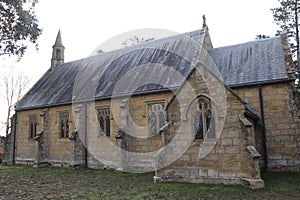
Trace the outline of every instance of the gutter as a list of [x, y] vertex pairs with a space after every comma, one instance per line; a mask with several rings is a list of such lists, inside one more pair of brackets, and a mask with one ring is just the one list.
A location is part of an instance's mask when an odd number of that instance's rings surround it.
[[258, 86], [259, 97], [260, 109], [261, 114], [262, 130], [262, 134], [263, 150], [264, 166], [264, 171], [267, 171], [268, 169], [268, 158], [267, 153], [266, 136], [265, 124], [264, 111], [264, 107], [263, 100], [262, 87], [260, 83]]
[[13, 165], [15, 165], [15, 158], [16, 150], [15, 152], [16, 148], [16, 138], [17, 130], [16, 132], [17, 128], [17, 111], [15, 114], [14, 124], [13, 139], [13, 150], [12, 154], [13, 152], [12, 158], [13, 156], [12, 161]]
[[86, 145], [87, 145], [87, 103], [83, 104], [85, 105], [84, 116], [84, 127], [85, 125], [84, 129], [85, 133], [84, 138], [85, 136], [84, 141], [84, 165], [87, 169], [88, 165], [88, 153]]
[[270, 80], [264, 81], [254, 82], [239, 84], [231, 84], [233, 85], [228, 84], [227, 86], [233, 89], [244, 87], [254, 86], [265, 85], [277, 83], [283, 83], [290, 82], [294, 81], [294, 79], [284, 78], [282, 79]]
[[27, 107], [23, 108], [16, 108], [15, 112], [19, 111], [23, 111], [35, 109], [49, 108], [53, 107], [70, 105], [75, 104], [84, 103], [88, 103], [98, 101], [115, 99], [120, 98], [134, 97], [137, 96], [153, 94], [158, 94], [168, 92], [174, 93], [175, 92], [180, 88], [178, 87], [171, 87], [173, 88], [168, 88], [164, 89], [156, 90], [142, 92], [130, 94], [126, 94], [116, 95], [111, 96], [97, 97], [90, 99], [86, 99], [74, 101], [69, 101], [61, 103], [54, 103], [42, 105], [32, 106]]

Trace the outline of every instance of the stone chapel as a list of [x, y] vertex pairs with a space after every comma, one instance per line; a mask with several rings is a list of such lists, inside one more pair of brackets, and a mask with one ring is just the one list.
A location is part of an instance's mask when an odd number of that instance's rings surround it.
[[65, 167], [83, 167], [120, 170], [126, 172], [140, 172], [155, 171], [154, 181], [198, 182], [220, 184], [244, 184], [256, 188], [264, 187], [264, 182], [259, 174], [264, 170], [300, 171], [300, 126], [299, 95], [294, 88], [294, 80], [292, 75], [294, 68], [287, 37], [283, 35], [276, 37], [217, 48], [213, 48], [208, 28], [205, 23], [202, 29], [112, 51], [70, 62], [64, 63], [64, 48], [60, 31], [54, 44], [50, 68], [16, 105], [10, 133], [6, 140], [4, 164], [24, 164], [38, 167], [47, 165]]

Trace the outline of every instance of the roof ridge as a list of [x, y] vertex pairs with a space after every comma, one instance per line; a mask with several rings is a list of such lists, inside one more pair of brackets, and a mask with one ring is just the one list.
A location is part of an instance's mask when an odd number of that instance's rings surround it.
[[231, 45], [223, 46], [210, 49], [209, 50], [209, 51], [221, 49], [226, 48], [231, 48], [235, 47], [242, 46], [249, 44], [252, 44], [264, 42], [271, 40], [280, 39], [281, 36], [276, 36], [272, 37], [263, 39], [256, 40], [245, 42], [235, 44]]
[[190, 34], [202, 31], [204, 29], [200, 29], [192, 31], [181, 33], [180, 33], [173, 35], [168, 36], [156, 39], [142, 43], [131, 45], [133, 46], [123, 47], [119, 48], [108, 51], [98, 55], [89, 56], [89, 57], [98, 56], [103, 54], [107, 54], [107, 53], [119, 51], [129, 49], [129, 50], [131, 49], [135, 49], [137, 47], [145, 46], [147, 44], [156, 43], [160, 41], [166, 40]]
[[120, 53], [137, 49], [140, 47], [142, 47], [150, 44], [154, 44], [161, 41], [170, 39], [178, 37], [185, 35], [189, 36], [189, 34], [191, 35], [195, 33], [203, 31], [203, 29], [198, 29], [196, 30], [183, 33], [181, 33], [174, 35], [168, 36], [150, 41], [138, 44], [133, 45], [128, 47], [124, 47], [115, 49], [99, 54], [92, 55], [82, 58], [66, 62], [67, 63], [60, 64], [63, 65], [69, 63], [75, 62], [79, 62], [84, 60], [86, 59], [98, 57], [105, 55], [113, 54], [119, 51]]

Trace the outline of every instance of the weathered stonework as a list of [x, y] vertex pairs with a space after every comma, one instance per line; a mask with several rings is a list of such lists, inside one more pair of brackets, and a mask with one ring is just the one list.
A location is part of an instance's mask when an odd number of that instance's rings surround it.
[[[244, 110], [244, 104], [227, 90], [227, 99], [228, 105], [231, 109], [227, 111], [225, 124], [221, 136], [215, 141], [216, 143], [207, 156], [203, 158], [199, 158], [200, 149], [203, 142], [202, 140], [195, 140], [188, 150], [177, 160], [169, 166], [158, 171], [157, 176], [162, 178], [164, 181], [193, 182], [199, 182], [219, 184], [221, 183], [226, 184], [242, 184], [241, 179], [258, 180], [263, 183], [260, 177], [260, 170], [258, 166], [258, 160], [251, 157], [246, 145], [247, 145], [247, 137], [245, 137], [243, 129], [239, 121], [240, 111]], [[175, 104], [174, 107], [170, 106], [168, 112], [168, 117], [174, 119], [174, 116], [179, 116], [177, 120], [180, 120], [180, 113]], [[170, 132], [175, 132], [176, 126], [170, 127]], [[181, 134], [179, 131], [177, 134]], [[168, 156], [169, 154], [172, 152], [168, 152]], [[160, 159], [159, 162], [163, 162]], [[253, 167], [254, 164], [257, 167]]]
[[14, 146], [15, 148], [14, 141], [15, 129], [16, 119], [16, 115], [14, 115], [11, 119], [11, 131], [7, 136], [5, 139], [4, 147], [4, 151], [2, 164], [7, 165], [13, 165], [15, 164], [15, 160], [14, 156], [15, 152], [13, 151], [15, 151]]
[[[293, 95], [292, 82], [284, 82], [282, 83], [278, 83], [262, 85], [264, 113], [266, 136], [266, 140], [268, 160], [268, 168], [272, 170], [286, 171], [284, 170], [299, 171], [300, 169], [300, 138], [299, 107], [297, 103], [297, 97]], [[259, 98], [258, 86], [253, 86], [251, 87], [243, 87], [234, 89], [237, 94], [244, 100], [250, 103], [256, 110], [261, 119], [261, 114]], [[262, 148], [258, 147], [258, 149], [263, 156]], [[257, 140], [257, 144], [261, 144], [261, 142]]]

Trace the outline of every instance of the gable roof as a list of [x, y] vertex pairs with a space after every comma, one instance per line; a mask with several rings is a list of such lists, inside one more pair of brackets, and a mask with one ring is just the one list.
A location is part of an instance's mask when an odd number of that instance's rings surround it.
[[204, 31], [203, 29], [195, 31], [177, 35], [126, 48], [120, 49], [83, 59], [59, 65], [47, 71], [43, 76], [22, 99], [16, 107], [16, 111], [28, 109], [46, 107], [57, 105], [69, 104], [73, 101], [83, 101], [97, 99], [109, 98], [112, 96], [147, 93], [164, 91], [168, 89], [175, 90], [183, 84], [191, 69], [191, 62], [195, 53], [196, 47], [193, 43], [198, 40]]
[[268, 82], [277, 80], [288, 79], [286, 68], [285, 59], [285, 54], [284, 49], [282, 45], [281, 37], [275, 37], [270, 39], [258, 40], [251, 42], [230, 46], [212, 49], [208, 50], [209, 55], [210, 55], [219, 69], [225, 83], [229, 86], [238, 86], [248, 84], [252, 84], [264, 82]]
[[[184, 82], [192, 70], [191, 64], [198, 47], [203, 48], [203, 39], [207, 29], [202, 29], [195, 31], [177, 35], [126, 48], [116, 50], [87, 58], [59, 65], [47, 71], [43, 76], [20, 101], [16, 107], [16, 111], [23, 110], [69, 104], [76, 102], [99, 99], [111, 98], [112, 96], [131, 95], [159, 92], [170, 90], [176, 91]], [[280, 37], [275, 37], [270, 39], [262, 40], [208, 50], [208, 53], [215, 63], [221, 74], [226, 85], [231, 86], [237, 86], [277, 80], [288, 79], [286, 71], [285, 54]]]

